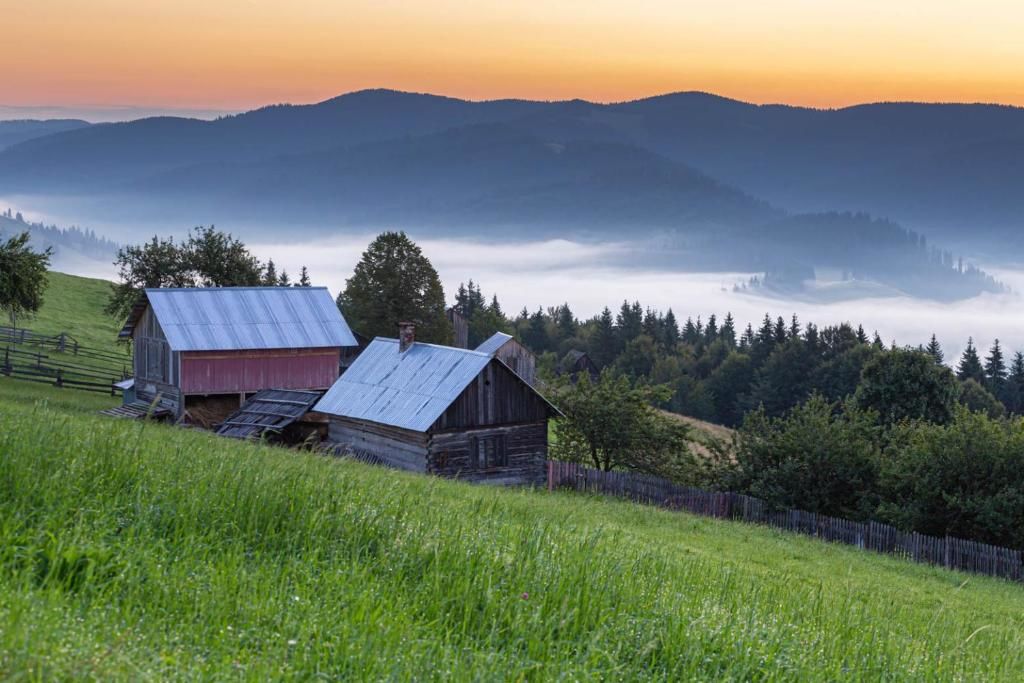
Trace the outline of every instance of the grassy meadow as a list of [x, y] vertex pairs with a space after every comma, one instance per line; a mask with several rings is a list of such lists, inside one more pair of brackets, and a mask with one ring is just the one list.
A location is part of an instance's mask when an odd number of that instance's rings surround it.
[[27, 395], [21, 382], [0, 379], [0, 677], [25, 680], [302, 679], [411, 680], [1019, 680], [1024, 674], [1024, 587], [940, 570], [768, 530], [568, 493], [497, 489], [405, 474], [327, 457], [220, 439], [197, 431], [95, 417], [85, 403], [75, 407], [58, 390], [42, 387]]

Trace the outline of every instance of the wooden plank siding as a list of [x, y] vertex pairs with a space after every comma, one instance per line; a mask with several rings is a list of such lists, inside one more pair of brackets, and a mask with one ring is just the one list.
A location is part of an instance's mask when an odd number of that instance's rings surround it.
[[536, 386], [536, 359], [533, 353], [514, 338], [506, 342], [494, 355], [531, 386]]
[[249, 350], [214, 352], [182, 352], [180, 390], [185, 394], [249, 393], [269, 388], [305, 390], [329, 388], [339, 376], [340, 348]]
[[375, 456], [385, 464], [398, 469], [422, 473], [427, 471], [427, 461], [429, 438], [427, 434], [376, 423], [331, 415], [328, 430], [329, 441], [337, 445], [339, 455], [349, 451], [358, 458], [363, 459], [367, 456]]
[[496, 425], [532, 423], [546, 419], [552, 410], [546, 401], [521, 380], [510, 370], [499, 362], [491, 361], [432, 426], [431, 432]]
[[[431, 434], [426, 472], [469, 481], [499, 484], [544, 485], [546, 481], [545, 463], [547, 456], [547, 419], [532, 423], [517, 425], [504, 425], [480, 429], [451, 431]], [[503, 466], [480, 469], [475, 448], [478, 439], [500, 438], [507, 463]]]

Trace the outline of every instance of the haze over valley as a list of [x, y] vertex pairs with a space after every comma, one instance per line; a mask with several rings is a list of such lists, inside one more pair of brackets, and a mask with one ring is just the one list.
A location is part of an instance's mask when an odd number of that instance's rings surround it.
[[[1020, 304], [1015, 266], [1023, 257], [1014, 233], [1024, 212], [1024, 195], [1016, 186], [1024, 156], [1024, 109], [995, 105], [881, 104], [826, 110], [777, 105], [758, 106], [703, 93], [687, 92], [615, 104], [513, 100], [478, 101], [369, 89], [309, 105], [277, 105], [212, 120], [166, 117], [96, 124], [74, 119], [0, 122], [0, 211], [9, 206], [37, 225], [33, 239], [46, 247], [42, 227], [82, 225], [96, 232], [98, 244], [58, 244], [56, 265], [80, 274], [113, 277], [112, 256], [117, 244], [139, 243], [155, 234], [182, 236], [191, 226], [212, 224], [233, 233], [292, 272], [307, 264], [318, 280], [340, 290], [368, 237], [386, 227], [406, 230], [426, 247], [449, 291], [472, 277], [517, 309], [568, 302], [582, 315], [627, 298], [690, 315], [732, 312], [741, 320], [757, 320], [764, 312], [805, 314], [817, 320], [864, 320], [888, 339], [917, 344], [935, 330], [955, 349], [968, 329], [1024, 341], [1014, 322]], [[934, 315], [942, 305], [963, 315]], [[8, 219], [0, 233], [18, 227]]]

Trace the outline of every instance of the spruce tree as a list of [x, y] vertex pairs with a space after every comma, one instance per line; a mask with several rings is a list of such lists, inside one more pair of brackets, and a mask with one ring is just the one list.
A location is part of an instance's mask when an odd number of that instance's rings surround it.
[[[858, 343], [864, 344], [868, 344], [868, 338], [864, 329], [862, 325], [858, 325], [856, 336]], [[876, 330], [875, 337], [879, 339], [878, 335]]]
[[1024, 413], [1024, 353], [1018, 351], [1014, 355], [1010, 365], [1009, 373], [1006, 385], [1006, 398], [1004, 401], [1009, 412], [1018, 415]]
[[667, 350], [674, 350], [679, 342], [680, 333], [676, 318], [671, 308], [669, 308], [662, 322], [662, 341]]
[[989, 354], [985, 360], [984, 367], [986, 379], [986, 386], [996, 397], [1001, 399], [1005, 385], [1007, 376], [1007, 371], [1002, 350], [998, 339], [996, 339], [990, 349]]
[[781, 345], [786, 341], [787, 335], [787, 330], [785, 322], [782, 316], [779, 316], [776, 321], [773, 332], [774, 341], [776, 345]]
[[983, 386], [985, 382], [985, 372], [979, 357], [973, 343], [973, 338], [969, 338], [967, 345], [962, 355], [957, 368], [957, 377], [962, 381], [973, 379]]
[[283, 270], [280, 275], [278, 279], [278, 286], [286, 287], [291, 286], [291, 281], [289, 276], [286, 270]]
[[300, 273], [300, 277], [296, 285], [296, 286], [301, 287], [311, 287], [311, 281], [309, 275], [308, 270], [306, 266], [302, 266]]
[[795, 339], [800, 337], [801, 331], [801, 327], [797, 315], [794, 313], [792, 316], [790, 326], [788, 331], [788, 335], [790, 339]]
[[279, 279], [273, 259], [269, 259], [265, 267], [263, 278], [263, 285], [268, 286], [277, 286], [279, 283]]
[[608, 366], [617, 355], [615, 347], [616, 339], [616, 332], [612, 315], [609, 308], [605, 307], [597, 320], [594, 331], [590, 341], [590, 355], [593, 361], [601, 368]]
[[944, 363], [944, 355], [940, 344], [937, 339], [936, 335], [933, 333], [930, 341], [925, 350], [933, 359], [936, 363], [940, 365]]
[[720, 331], [720, 336], [726, 343], [730, 349], [736, 347], [737, 339], [736, 335], [735, 322], [730, 312], [727, 313]]
[[718, 328], [716, 315], [712, 314], [709, 318], [704, 330], [704, 341], [709, 345], [718, 339], [719, 332], [719, 328]]

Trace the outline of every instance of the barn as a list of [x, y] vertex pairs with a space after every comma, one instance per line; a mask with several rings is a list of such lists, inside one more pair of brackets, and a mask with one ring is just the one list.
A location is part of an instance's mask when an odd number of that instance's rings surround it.
[[143, 291], [118, 337], [131, 340], [134, 346], [134, 388], [138, 401], [157, 402], [178, 418], [204, 413], [209, 420], [233, 412], [249, 395], [264, 389], [327, 390], [339, 376], [339, 363], [343, 349], [356, 346], [355, 338], [325, 287], [227, 287], [219, 288], [150, 288]]
[[497, 332], [479, 345], [475, 350], [496, 357], [515, 372], [531, 386], [536, 386], [536, 359], [532, 352], [510, 335], [502, 332]]
[[328, 439], [339, 452], [347, 451], [361, 457], [402, 469], [489, 483], [543, 485], [546, 479], [548, 420], [559, 412], [532, 387], [497, 358], [477, 351], [415, 342], [413, 326], [405, 323], [399, 339], [376, 338], [313, 408], [329, 417]]

